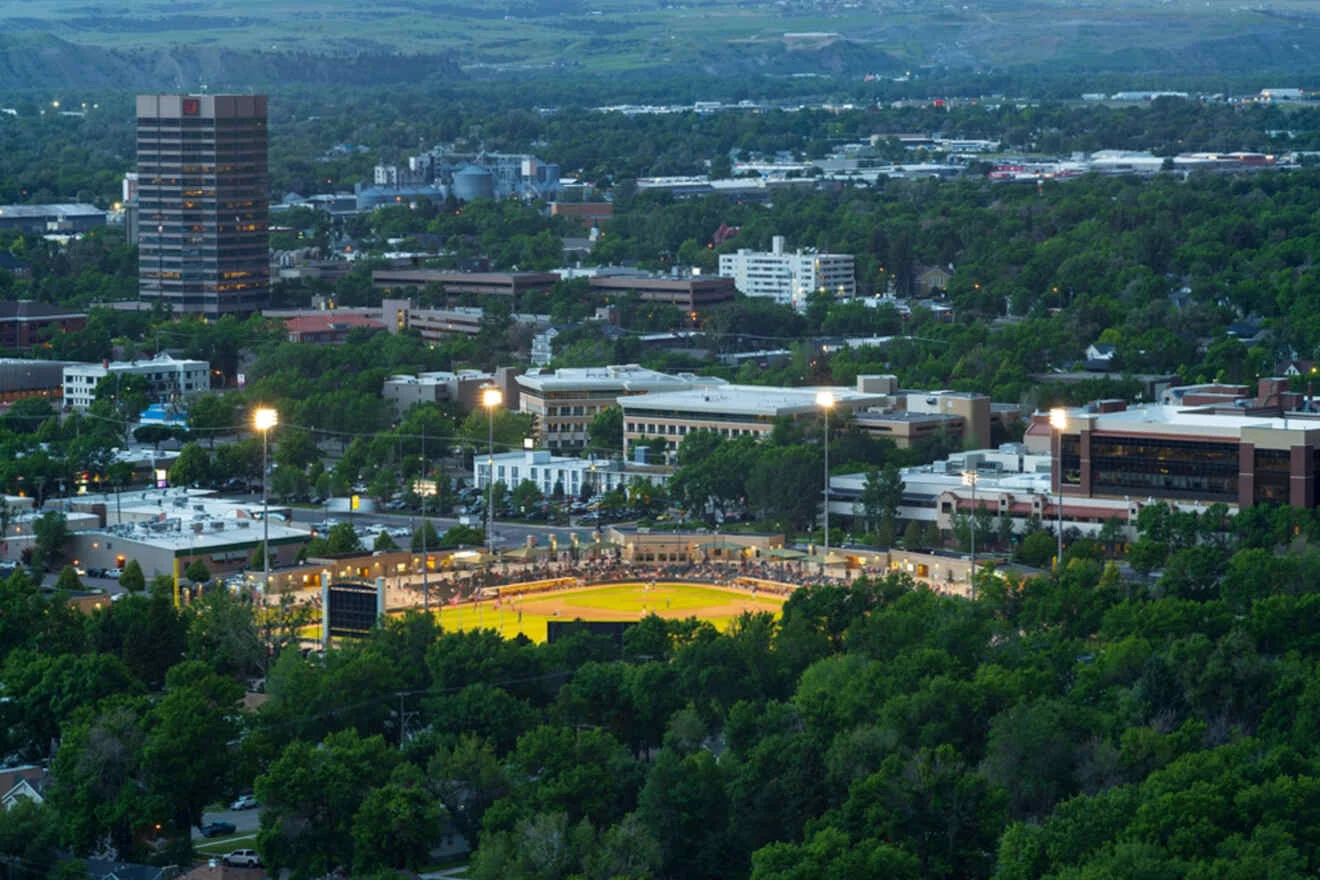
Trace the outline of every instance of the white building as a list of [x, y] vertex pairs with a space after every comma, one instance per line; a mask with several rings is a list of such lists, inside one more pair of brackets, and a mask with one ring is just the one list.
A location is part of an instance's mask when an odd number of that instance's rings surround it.
[[[1147, 496], [1085, 497], [1058, 494], [1051, 489], [1052, 459], [1048, 453], [1033, 453], [1023, 443], [1009, 443], [995, 449], [983, 449], [952, 455], [948, 459], [902, 470], [903, 500], [898, 512], [899, 519], [936, 524], [943, 532], [953, 528], [957, 514], [969, 515], [977, 508], [984, 508], [993, 518], [1009, 518], [1015, 533], [1023, 532], [1032, 518], [1048, 529], [1055, 529], [1059, 517], [1061, 500], [1064, 531], [1076, 529], [1086, 536], [1095, 537], [1109, 518], [1121, 521], [1129, 538], [1134, 537], [1134, 524], [1142, 507], [1157, 500]], [[862, 515], [861, 497], [866, 481], [866, 473], [830, 476], [830, 513], [841, 520]], [[1204, 509], [1204, 504], [1166, 499], [1173, 507], [1192, 511]], [[976, 473], [974, 489], [966, 474]]]
[[708, 388], [648, 394], [643, 396], [620, 398], [619, 403], [623, 411], [625, 458], [638, 443], [664, 438], [669, 449], [676, 450], [688, 433], [709, 430], [726, 438], [745, 436], [761, 439], [769, 435], [780, 418], [820, 422], [824, 415], [816, 395], [826, 391], [832, 396], [835, 418], [842, 418], [846, 413], [884, 404], [888, 399], [884, 393], [871, 393], [835, 386], [826, 388], [810, 387], [787, 388], [730, 384]]
[[560, 332], [557, 328], [550, 327], [532, 337], [530, 352], [530, 363], [536, 367], [547, 367], [553, 359], [553, 342]]
[[[628, 468], [622, 461], [590, 458], [579, 458], [553, 455], [547, 449], [496, 454], [493, 458], [496, 482], [503, 482], [511, 490], [525, 480], [531, 480], [547, 496], [553, 496], [556, 486], [561, 487], [564, 495], [570, 497], [580, 496], [584, 486], [591, 487], [591, 495], [601, 494], [627, 485], [635, 479], [649, 479], [655, 483], [663, 482], [669, 475], [662, 470]], [[488, 487], [492, 458], [478, 454], [474, 459], [474, 477], [477, 487]]]
[[784, 236], [774, 236], [770, 253], [740, 249], [736, 253], [720, 255], [718, 274], [734, 278], [736, 288], [745, 295], [771, 298], [781, 304], [790, 305], [801, 312], [805, 310], [809, 295], [819, 291], [839, 299], [847, 299], [856, 296], [854, 255], [821, 253], [799, 250], [789, 254], [784, 251]]
[[595, 415], [628, 397], [695, 388], [706, 388], [724, 385], [724, 380], [685, 373], [669, 374], [632, 364], [584, 368], [567, 368], [550, 371], [532, 370], [518, 377], [520, 411], [534, 415], [538, 435], [542, 443], [554, 451], [583, 448], [588, 442], [588, 428]]
[[149, 395], [157, 402], [179, 402], [210, 391], [210, 367], [207, 362], [198, 360], [180, 360], [163, 353], [151, 359], [122, 362], [104, 362], [100, 364], [73, 364], [63, 368], [64, 404], [77, 410], [86, 410], [95, 398], [97, 386], [105, 377], [113, 375], [145, 377]]

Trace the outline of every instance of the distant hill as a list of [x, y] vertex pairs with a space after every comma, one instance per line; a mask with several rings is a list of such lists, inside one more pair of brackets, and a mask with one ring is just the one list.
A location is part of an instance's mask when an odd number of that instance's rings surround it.
[[1320, 47], [1320, 6], [1313, 0], [1273, 0], [1268, 6], [1232, 0], [966, 0], [505, 0], [287, 0], [278, 4], [253, 0], [28, 0], [0, 10], [0, 86], [124, 85], [140, 88], [182, 87], [202, 81], [229, 89], [280, 82], [388, 84], [465, 71], [477, 77], [581, 70], [615, 76], [633, 73], [719, 76], [816, 74], [853, 75], [899, 71], [1000, 72], [1015, 70], [1169, 76], [1312, 74]]
[[205, 84], [214, 90], [259, 88], [281, 83], [361, 85], [415, 82], [434, 75], [461, 76], [459, 67], [450, 55], [365, 52], [356, 54], [240, 51], [210, 46], [181, 46], [151, 49], [110, 50], [66, 41], [48, 34], [0, 34], [0, 84], [7, 88], [62, 87], [150, 89], [183, 89]]

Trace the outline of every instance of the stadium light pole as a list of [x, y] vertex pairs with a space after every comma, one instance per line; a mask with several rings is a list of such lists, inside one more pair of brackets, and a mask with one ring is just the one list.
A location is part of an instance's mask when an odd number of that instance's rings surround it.
[[255, 410], [253, 417], [253, 427], [262, 433], [263, 442], [262, 493], [263, 519], [263, 574], [262, 589], [258, 604], [264, 604], [270, 581], [268, 484], [269, 480], [269, 433], [279, 423], [278, 411], [273, 408], [262, 407]]
[[821, 390], [817, 394], [815, 399], [817, 406], [821, 408], [823, 415], [824, 486], [823, 504], [824, 512], [823, 520], [824, 536], [821, 569], [823, 576], [826, 569], [827, 559], [829, 552], [829, 495], [830, 491], [829, 478], [829, 415], [835, 404], [835, 399], [833, 393], [827, 390]]
[[503, 394], [500, 388], [493, 386], [486, 386], [481, 393], [481, 403], [486, 408], [488, 415], [488, 500], [487, 523], [487, 545], [488, 553], [493, 557], [494, 549], [494, 525], [495, 517], [493, 501], [494, 475], [494, 468], [493, 417], [495, 409], [503, 403]]
[[1062, 496], [1063, 476], [1061, 457], [1062, 452], [1061, 443], [1062, 434], [1068, 423], [1067, 410], [1060, 407], [1051, 409], [1049, 415], [1049, 422], [1059, 441], [1058, 446], [1058, 452], [1054, 457], [1055, 478], [1057, 482], [1056, 508], [1057, 514], [1057, 542], [1055, 566], [1057, 572], [1062, 566], [1063, 536]]

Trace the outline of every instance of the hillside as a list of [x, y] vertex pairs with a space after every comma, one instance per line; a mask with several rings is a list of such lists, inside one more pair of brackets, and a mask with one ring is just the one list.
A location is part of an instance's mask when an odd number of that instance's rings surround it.
[[48, 34], [0, 34], [0, 81], [6, 88], [46, 88], [59, 87], [153, 89], [183, 89], [204, 85], [216, 89], [242, 90], [280, 84], [327, 84], [358, 85], [414, 82], [432, 75], [458, 76], [460, 71], [449, 55], [375, 51], [370, 53], [344, 54], [325, 50], [318, 52], [267, 52], [184, 45], [157, 48], [111, 49], [70, 42]]
[[21, 6], [22, 15], [0, 15], [0, 34], [40, 34], [41, 38], [0, 39], [0, 74], [5, 85], [31, 86], [132, 84], [143, 88], [188, 85], [191, 77], [238, 86], [280, 81], [378, 83], [414, 80], [455, 63], [476, 76], [567, 70], [612, 74], [643, 71], [728, 77], [755, 73], [859, 76], [867, 73], [1031, 70], [1161, 76], [1205, 76], [1255, 71], [1304, 76], [1320, 46], [1320, 14], [1305, 0], [1250, 7], [1225, 0], [1159, 3], [1139, 0], [1084, 4], [1054, 0], [985, 0], [956, 4], [919, 0], [712, 0], [701, 5], [634, 0], [508, 0], [493, 4], [464, 0], [383, 0], [368, 7], [344, 0], [265, 2], [200, 0], [171, 4], [141, 0], [87, 5], [83, 0], [34, 0]]

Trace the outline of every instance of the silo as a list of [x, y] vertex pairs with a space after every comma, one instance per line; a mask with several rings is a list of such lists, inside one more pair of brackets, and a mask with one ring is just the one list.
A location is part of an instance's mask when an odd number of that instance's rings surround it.
[[494, 199], [494, 176], [487, 170], [474, 165], [469, 165], [457, 172], [453, 178], [452, 193], [457, 199], [467, 202], [479, 199]]

